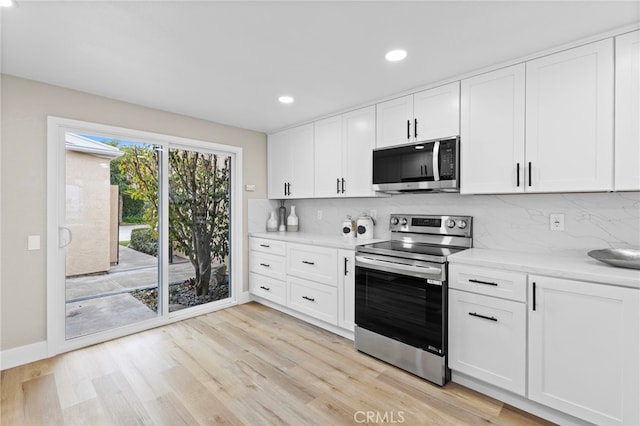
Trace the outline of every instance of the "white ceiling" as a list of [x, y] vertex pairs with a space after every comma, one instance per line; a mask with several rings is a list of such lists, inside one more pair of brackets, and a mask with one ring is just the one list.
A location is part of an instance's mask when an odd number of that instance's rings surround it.
[[[545, 1], [351, 2], [141, 1], [63, 2], [18, 0], [18, 6], [1, 10], [2, 72], [150, 107], [250, 129], [269, 132], [454, 76], [603, 32], [640, 22], [639, 1]], [[386, 63], [384, 53], [399, 46], [408, 50], [408, 58], [400, 63]], [[289, 106], [277, 103], [278, 95], [289, 94], [297, 100]]]

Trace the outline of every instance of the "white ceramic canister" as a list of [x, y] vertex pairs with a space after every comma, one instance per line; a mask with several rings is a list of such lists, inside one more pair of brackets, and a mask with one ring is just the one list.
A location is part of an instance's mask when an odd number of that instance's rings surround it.
[[369, 239], [373, 238], [374, 226], [374, 222], [372, 218], [365, 213], [357, 219], [357, 234], [358, 238]]
[[346, 216], [345, 220], [343, 221], [342, 228], [342, 233], [343, 237], [351, 239], [356, 237], [356, 228], [355, 221], [350, 217], [352, 216]]

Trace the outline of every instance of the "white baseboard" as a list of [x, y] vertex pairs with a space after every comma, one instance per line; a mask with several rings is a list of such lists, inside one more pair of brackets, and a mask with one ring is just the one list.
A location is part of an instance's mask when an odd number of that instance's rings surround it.
[[14, 348], [6, 350], [0, 352], [0, 370], [3, 370], [26, 364], [47, 358], [48, 356], [47, 342], [44, 341], [39, 342]]
[[251, 296], [251, 295], [248, 291], [244, 291], [238, 295], [237, 302], [239, 304], [243, 304], [252, 301]]

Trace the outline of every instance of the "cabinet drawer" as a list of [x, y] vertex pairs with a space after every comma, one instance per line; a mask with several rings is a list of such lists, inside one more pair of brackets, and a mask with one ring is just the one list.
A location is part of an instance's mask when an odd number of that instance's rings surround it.
[[314, 281], [333, 286], [337, 286], [337, 249], [335, 249], [298, 244], [293, 244], [289, 243], [287, 246], [287, 273], [290, 275]]
[[270, 254], [252, 251], [250, 254], [250, 272], [258, 273], [264, 275], [284, 281], [286, 277], [286, 266], [284, 257]]
[[286, 243], [283, 241], [272, 240], [260, 238], [252, 237], [250, 240], [250, 250], [260, 252], [267, 253], [284, 256]]
[[451, 264], [449, 266], [449, 288], [458, 289], [522, 302], [526, 302], [526, 273], [515, 272], [474, 266]]
[[283, 305], [286, 305], [286, 286], [285, 282], [257, 274], [253, 273], [250, 273], [249, 289], [250, 293]]
[[449, 293], [449, 367], [455, 370], [521, 395], [525, 395], [526, 359], [526, 304], [451, 289]]
[[287, 281], [287, 306], [300, 312], [319, 319], [331, 324], [337, 325], [337, 288], [330, 286], [296, 278], [289, 277]]

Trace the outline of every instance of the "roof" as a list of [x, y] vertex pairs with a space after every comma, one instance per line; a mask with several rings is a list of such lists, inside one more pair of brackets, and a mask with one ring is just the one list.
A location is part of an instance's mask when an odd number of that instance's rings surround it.
[[73, 133], [65, 133], [65, 147], [67, 150], [85, 153], [112, 159], [122, 156], [123, 152], [117, 148]]

